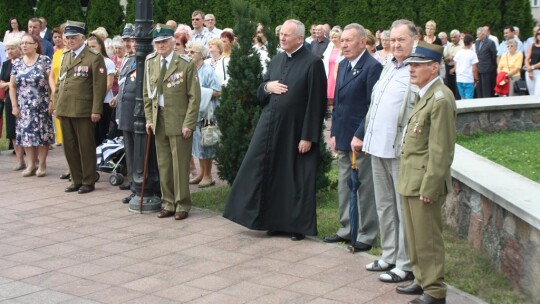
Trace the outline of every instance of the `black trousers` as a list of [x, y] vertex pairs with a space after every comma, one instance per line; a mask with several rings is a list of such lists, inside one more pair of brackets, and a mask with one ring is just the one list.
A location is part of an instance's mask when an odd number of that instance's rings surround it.
[[103, 142], [107, 137], [107, 133], [108, 133], [111, 122], [111, 117], [112, 109], [109, 104], [103, 104], [103, 110], [101, 118], [97, 124], [96, 123], [95, 136], [95, 142], [97, 146], [101, 145]]
[[496, 77], [496, 73], [494, 72], [491, 72], [487, 73], [479, 73], [479, 80], [478, 84], [476, 88], [476, 98], [485, 98], [494, 97], [494, 89]]

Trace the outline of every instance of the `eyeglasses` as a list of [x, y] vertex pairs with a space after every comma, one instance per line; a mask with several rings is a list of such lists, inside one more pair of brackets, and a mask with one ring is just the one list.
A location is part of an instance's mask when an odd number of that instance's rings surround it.
[[192, 21], [198, 21], [202, 19], [199, 18], [192, 18]]
[[37, 44], [35, 42], [31, 42], [23, 41], [19, 43], [21, 44], [19, 45], [28, 45]]
[[181, 46], [181, 43], [175, 43], [176, 46]]
[[205, 21], [210, 22], [210, 21], [214, 21], [214, 19], [205, 19]]
[[510, 45], [506, 46], [509, 48], [512, 47], [510, 48], [515, 48], [515, 45]]
[[540, 35], [540, 32], [537, 32], [536, 35]]

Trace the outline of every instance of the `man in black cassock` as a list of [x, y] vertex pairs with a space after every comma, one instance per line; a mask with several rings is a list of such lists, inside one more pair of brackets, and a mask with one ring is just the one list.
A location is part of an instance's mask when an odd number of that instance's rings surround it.
[[318, 143], [320, 137], [325, 109], [327, 84], [322, 60], [303, 46], [305, 26], [297, 20], [287, 20], [283, 25], [280, 32], [280, 45], [283, 52], [275, 56], [270, 63], [267, 75], [258, 89], [258, 96], [264, 107], [245, 157], [231, 189], [223, 216], [250, 229], [259, 230], [268, 230], [267, 235], [282, 233], [290, 234], [293, 241], [301, 240], [305, 235], [317, 235], [316, 214], [316, 172], [320, 153]]

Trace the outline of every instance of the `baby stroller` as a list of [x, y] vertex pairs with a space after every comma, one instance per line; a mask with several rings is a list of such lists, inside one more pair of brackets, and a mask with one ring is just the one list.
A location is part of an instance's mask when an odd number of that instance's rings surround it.
[[[96, 148], [97, 170], [103, 172], [112, 173], [109, 179], [110, 184], [114, 186], [118, 186], [122, 184], [127, 173], [127, 168], [124, 145], [122, 136], [110, 140], [106, 140]], [[96, 171], [96, 181], [99, 180], [99, 173]]]

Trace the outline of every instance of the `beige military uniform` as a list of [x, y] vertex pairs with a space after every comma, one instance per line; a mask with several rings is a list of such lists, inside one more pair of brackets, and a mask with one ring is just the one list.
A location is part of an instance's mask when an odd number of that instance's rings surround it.
[[60, 120], [64, 143], [64, 151], [69, 167], [73, 184], [94, 185], [95, 181], [96, 162], [95, 125], [91, 120], [91, 114], [101, 114], [104, 99], [106, 94], [107, 76], [104, 60], [101, 54], [95, 52], [85, 46], [78, 56], [72, 59], [72, 51], [64, 50], [59, 76], [57, 83], [54, 104], [57, 116]]
[[197, 68], [189, 57], [174, 54], [165, 74], [163, 84], [163, 97], [164, 103], [163, 107], [159, 106], [159, 95], [157, 91], [162, 56], [155, 54], [150, 54], [145, 62], [144, 86], [143, 91], [146, 122], [153, 124], [153, 129], [155, 136], [158, 166], [159, 170], [162, 199], [166, 204], [164, 209], [170, 211], [183, 212], [189, 212], [191, 207], [191, 200], [189, 190], [189, 162], [191, 157], [192, 137], [185, 139], [182, 135], [182, 128], [195, 129], [201, 95], [199, 83], [197, 79]]
[[[442, 298], [446, 296], [446, 287], [443, 282], [444, 274], [444, 244], [442, 236], [442, 228], [441, 208], [447, 193], [451, 190], [450, 177], [450, 167], [453, 160], [456, 132], [455, 120], [457, 111], [455, 101], [452, 93], [441, 81], [436, 80], [414, 107], [404, 135], [400, 169], [397, 190], [403, 197], [403, 208], [408, 252], [416, 279], [416, 283], [421, 286], [426, 294], [436, 298]], [[433, 204], [425, 204], [419, 199], [420, 195], [430, 198]]]

